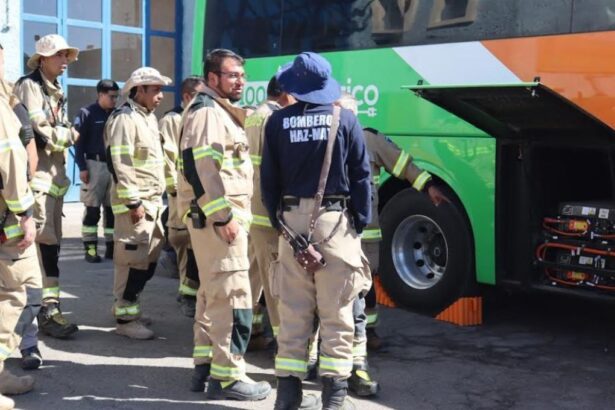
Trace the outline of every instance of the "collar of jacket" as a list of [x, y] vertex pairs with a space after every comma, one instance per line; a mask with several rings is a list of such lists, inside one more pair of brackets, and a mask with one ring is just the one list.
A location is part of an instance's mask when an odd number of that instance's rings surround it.
[[214, 99], [243, 129], [244, 127], [246, 116], [246, 110], [235, 106], [227, 99], [220, 96], [216, 91], [212, 89], [205, 85], [204, 93], [208, 95]]
[[146, 116], [152, 114], [153, 114], [154, 110], [150, 111], [145, 107], [137, 103], [137, 102], [130, 98], [127, 99], [127, 100], [129, 104], [133, 107], [133, 110], [140, 112]]
[[39, 68], [39, 72], [49, 95], [53, 95], [58, 94], [62, 95], [63, 94], [62, 89], [59, 84], [56, 78], [55, 82], [51, 82]]

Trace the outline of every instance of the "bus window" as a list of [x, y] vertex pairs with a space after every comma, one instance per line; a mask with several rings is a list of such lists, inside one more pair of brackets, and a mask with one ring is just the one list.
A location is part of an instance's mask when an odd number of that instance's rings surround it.
[[582, 0], [584, 1], [574, 0], [572, 32], [580, 32], [606, 30], [615, 28], [615, 1], [611, 0]]
[[404, 32], [409, 30], [414, 23], [419, 0], [377, 0], [372, 2], [371, 9], [372, 14], [371, 21], [371, 32], [372, 38], [377, 45], [392, 45], [400, 43]]
[[468, 24], [474, 21], [476, 17], [478, 0], [435, 0], [432, 9], [430, 21], [428, 28], [432, 28], [446, 26], [462, 24]]
[[303, 0], [285, 0], [283, 8], [282, 47], [282, 54], [292, 54], [306, 50], [324, 51], [346, 49], [369, 48], [377, 45], [371, 38], [371, 4], [373, 0], [314, 0], [307, 2]]
[[241, 55], [247, 57], [270, 55], [280, 54], [280, 44], [279, 37], [281, 29], [280, 25], [281, 17], [281, 1], [259, 0], [211, 0], [207, 2], [205, 47], [206, 51], [218, 48], [229, 48]]

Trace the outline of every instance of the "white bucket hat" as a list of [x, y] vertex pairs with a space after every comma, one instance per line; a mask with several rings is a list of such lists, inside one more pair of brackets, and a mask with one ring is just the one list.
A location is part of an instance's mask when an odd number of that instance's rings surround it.
[[74, 47], [70, 47], [62, 36], [55, 34], [51, 34], [43, 37], [38, 40], [35, 45], [35, 53], [31, 56], [27, 62], [27, 66], [31, 69], [36, 69], [39, 65], [40, 56], [49, 57], [54, 55], [58, 52], [64, 50], [68, 50], [68, 63], [70, 64], [78, 59], [79, 49]]
[[122, 89], [122, 94], [127, 94], [133, 87], [141, 85], [163, 85], [163, 86], [171, 84], [172, 80], [168, 77], [162, 75], [159, 71], [154, 68], [150, 67], [141, 67], [134, 71], [124, 85]]

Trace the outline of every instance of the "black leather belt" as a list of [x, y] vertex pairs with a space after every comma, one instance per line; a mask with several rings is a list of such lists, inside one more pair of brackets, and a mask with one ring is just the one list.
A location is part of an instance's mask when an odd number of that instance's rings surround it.
[[92, 154], [86, 153], [85, 156], [85, 158], [89, 160], [93, 160], [101, 162], [106, 162], [106, 156], [104, 155], [96, 154]]
[[[324, 196], [321, 206], [325, 208], [329, 211], [340, 211], [347, 208], [348, 197], [339, 196]], [[283, 206], [285, 211], [291, 210], [291, 208], [299, 206], [300, 202], [302, 198], [296, 197], [284, 197], [282, 201]]]

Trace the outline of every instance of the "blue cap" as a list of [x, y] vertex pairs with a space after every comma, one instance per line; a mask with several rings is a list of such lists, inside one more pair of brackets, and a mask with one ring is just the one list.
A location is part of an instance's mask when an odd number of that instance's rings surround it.
[[283, 66], [280, 71], [276, 74], [276, 78], [283, 90], [301, 101], [316, 104], [329, 104], [333, 103], [339, 99], [341, 95], [341, 89], [339, 84], [331, 75], [331, 66], [329, 62], [317, 53], [309, 52], [303, 52], [296, 57], [293, 62]]

